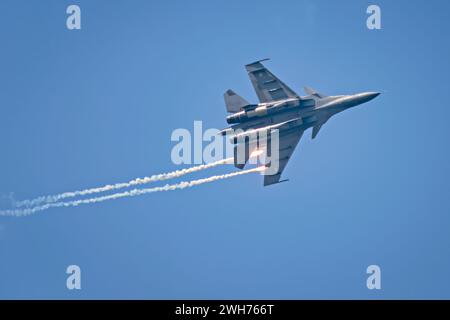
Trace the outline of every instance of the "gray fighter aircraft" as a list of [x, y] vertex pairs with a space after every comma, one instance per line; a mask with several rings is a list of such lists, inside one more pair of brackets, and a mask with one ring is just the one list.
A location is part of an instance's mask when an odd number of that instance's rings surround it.
[[[245, 66], [253, 86], [260, 101], [258, 104], [251, 104], [231, 90], [225, 92], [224, 97], [227, 111], [232, 114], [226, 118], [228, 124], [232, 124], [232, 126], [221, 131], [222, 135], [232, 134], [232, 140], [235, 145], [234, 150], [235, 166], [242, 169], [248, 160], [252, 150], [248, 139], [239, 139], [235, 133], [238, 128], [244, 132], [239, 134], [241, 138], [247, 134], [278, 129], [279, 136], [278, 171], [274, 174], [264, 176], [264, 186], [282, 182], [287, 180], [280, 181], [281, 175], [305, 130], [312, 127], [312, 140], [316, 137], [323, 125], [334, 115], [342, 111], [369, 101], [378, 96], [379, 92], [367, 92], [349, 95], [328, 96], [308, 87], [304, 87], [307, 96], [300, 96], [270, 72], [261, 62], [269, 59], [264, 59]], [[245, 152], [243, 156], [244, 161], [238, 161], [238, 150], [243, 150], [237, 146], [242, 143], [246, 143]]]

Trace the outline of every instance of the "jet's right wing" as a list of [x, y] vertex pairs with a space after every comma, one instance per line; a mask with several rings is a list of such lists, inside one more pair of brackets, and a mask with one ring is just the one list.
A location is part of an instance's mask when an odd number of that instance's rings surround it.
[[271, 159], [272, 163], [275, 161], [278, 161], [278, 169], [276, 173], [272, 175], [264, 175], [264, 186], [266, 186], [280, 182], [281, 175], [287, 164], [304, 132], [303, 130], [297, 130], [292, 132], [285, 135], [281, 135], [279, 138], [279, 152], [278, 159]]
[[269, 59], [265, 59], [249, 64], [245, 66], [252, 84], [259, 99], [262, 103], [275, 101], [290, 98], [298, 98], [297, 94], [285, 84], [270, 72], [261, 62]]

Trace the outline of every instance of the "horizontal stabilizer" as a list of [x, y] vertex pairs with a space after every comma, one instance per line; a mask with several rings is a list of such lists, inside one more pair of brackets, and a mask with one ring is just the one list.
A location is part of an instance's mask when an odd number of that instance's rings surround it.
[[244, 107], [250, 104], [249, 102], [248, 102], [243, 98], [234, 92], [233, 90], [229, 89], [224, 94], [224, 98], [226, 106], [227, 112], [232, 113], [236, 113], [240, 111]]
[[249, 159], [251, 154], [254, 152], [257, 147], [257, 143], [250, 143], [247, 138], [246, 140], [245, 138], [244, 142], [234, 146], [234, 166], [239, 169], [243, 169], [247, 163]]

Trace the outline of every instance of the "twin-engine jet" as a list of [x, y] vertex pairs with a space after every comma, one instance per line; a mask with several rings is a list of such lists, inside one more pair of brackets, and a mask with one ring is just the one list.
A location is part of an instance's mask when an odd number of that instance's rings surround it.
[[[307, 96], [300, 96], [270, 72], [262, 63], [265, 59], [245, 66], [260, 103], [256, 104], [251, 104], [231, 90], [227, 90], [224, 95], [227, 112], [232, 113], [226, 119], [232, 126], [220, 132], [224, 135], [233, 132], [242, 132], [233, 136], [231, 141], [235, 144], [234, 150], [235, 166], [243, 169], [252, 151], [248, 139], [237, 139], [250, 134], [277, 129], [279, 138], [278, 147], [278, 159], [271, 159], [271, 161], [278, 161], [278, 169], [276, 173], [264, 176], [264, 186], [279, 183], [282, 173], [305, 130], [312, 127], [312, 140], [316, 137], [323, 125], [334, 115], [345, 110], [369, 101], [378, 96], [379, 92], [367, 92], [349, 95], [328, 96], [308, 87], [304, 88]], [[246, 143], [244, 161], [237, 161], [239, 144]]]

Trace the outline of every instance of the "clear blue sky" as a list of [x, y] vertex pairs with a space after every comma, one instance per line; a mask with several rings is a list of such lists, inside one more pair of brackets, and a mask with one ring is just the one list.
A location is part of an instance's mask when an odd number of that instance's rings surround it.
[[[291, 181], [263, 189], [259, 175], [249, 175], [181, 191], [154, 194], [74, 208], [53, 209], [24, 218], [0, 217], [0, 298], [344, 298], [450, 298], [450, 206], [449, 189], [450, 169], [449, 44], [448, 1], [128, 1], [10, 1], [0, 1], [0, 194], [22, 199], [111, 183], [179, 168], [170, 162], [170, 133], [177, 128], [192, 128], [194, 120], [202, 120], [207, 127], [224, 128], [226, 114], [222, 94], [229, 87], [255, 103], [256, 97], [242, 65], [269, 56], [268, 68], [296, 91], [306, 84], [331, 95], [380, 90], [383, 94], [369, 103], [340, 114], [327, 123], [313, 142], [307, 131], [283, 175]], [[65, 268], [72, 263], [82, 267], [82, 291], [67, 291]], [[79, 4], [82, 12], [82, 31], [67, 31], [65, 9], [70, 4]], [[382, 30], [372, 32], [366, 28], [366, 7], [375, 2], [382, 10]], [[375, 263], [382, 269], [382, 291], [366, 289], [366, 268]], [[223, 168], [190, 176], [194, 178], [222, 172]], [[2, 199], [2, 209], [9, 205]]]

